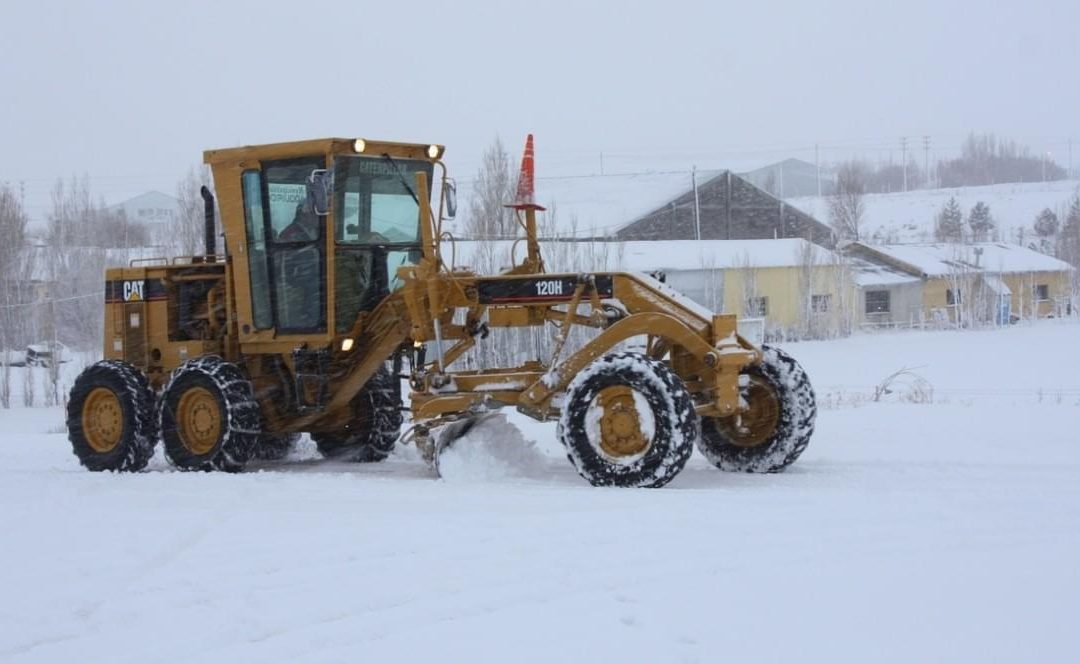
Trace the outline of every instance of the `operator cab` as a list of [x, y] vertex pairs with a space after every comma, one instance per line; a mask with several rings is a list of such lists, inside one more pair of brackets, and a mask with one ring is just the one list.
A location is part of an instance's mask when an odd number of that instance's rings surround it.
[[[371, 310], [400, 285], [396, 272], [401, 265], [417, 262], [421, 255], [420, 207], [416, 182], [417, 174], [423, 172], [433, 192], [436, 164], [441, 168], [442, 146], [393, 143], [345, 139], [326, 139], [206, 152], [206, 161], [214, 166], [216, 181], [235, 173], [240, 176], [245, 222], [244, 246], [232, 250], [246, 253], [246, 271], [251, 290], [250, 313], [242, 305], [238, 316], [244, 341], [270, 341], [281, 335], [338, 335], [350, 330], [360, 313]], [[443, 199], [431, 207], [452, 218], [455, 206], [453, 184], [441, 171]]]
[[[331, 189], [335, 255], [335, 332], [347, 332], [359, 311], [369, 311], [392, 291], [400, 287], [397, 277], [397, 268], [404, 264], [417, 262], [420, 257], [420, 208], [415, 185], [417, 172], [424, 172], [429, 183], [433, 178], [433, 164], [428, 160], [394, 158], [385, 153], [381, 156], [340, 155], [335, 158], [330, 184], [324, 177], [313, 173], [312, 190]], [[318, 201], [322, 196], [315, 193], [312, 198]]]

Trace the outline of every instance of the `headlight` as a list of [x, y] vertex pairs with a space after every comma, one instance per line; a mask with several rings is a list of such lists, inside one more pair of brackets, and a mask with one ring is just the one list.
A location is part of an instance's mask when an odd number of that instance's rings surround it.
[[441, 155], [444, 147], [434, 144], [428, 146], [427, 151], [427, 156], [431, 159], [438, 159]]
[[363, 138], [359, 138], [354, 141], [353, 147], [355, 152], [359, 153], [363, 153], [366, 148], [366, 142]]

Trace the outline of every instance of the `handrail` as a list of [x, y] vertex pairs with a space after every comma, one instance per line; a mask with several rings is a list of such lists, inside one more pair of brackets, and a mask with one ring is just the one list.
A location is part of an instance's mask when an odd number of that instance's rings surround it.
[[150, 258], [141, 258], [131, 259], [129, 262], [129, 267], [135, 267], [137, 263], [142, 263], [159, 262], [164, 265], [168, 265], [169, 258], [165, 257], [152, 257]]

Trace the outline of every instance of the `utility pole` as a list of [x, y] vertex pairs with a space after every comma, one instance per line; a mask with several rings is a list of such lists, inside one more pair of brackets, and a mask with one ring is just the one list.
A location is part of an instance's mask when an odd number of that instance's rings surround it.
[[819, 154], [819, 145], [815, 143], [814, 147], [816, 175], [817, 193], [818, 198], [822, 195], [821, 186], [821, 178]]
[[907, 167], [906, 151], [907, 145], [907, 137], [903, 136], [901, 139], [902, 156], [903, 174], [903, 191], [908, 192]]
[[696, 238], [699, 242], [701, 238], [700, 211], [698, 190], [696, 176], [696, 165], [694, 165], [692, 169], [692, 179], [694, 198], [694, 212], [695, 224]]
[[604, 164], [603, 153], [601, 150], [600, 155], [600, 174], [604, 176]]
[[1072, 179], [1073, 175], [1072, 145], [1072, 141], [1071, 136], [1068, 140], [1068, 167], [1069, 179]]
[[923, 136], [924, 152], [924, 166], [925, 188], [930, 188], [931, 184], [929, 165], [929, 156], [930, 138], [927, 134]]

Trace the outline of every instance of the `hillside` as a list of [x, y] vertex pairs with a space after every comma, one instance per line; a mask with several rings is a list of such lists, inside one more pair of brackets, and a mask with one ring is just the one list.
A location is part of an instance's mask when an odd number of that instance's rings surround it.
[[[993, 217], [997, 221], [1001, 240], [1016, 242], [1019, 238], [1018, 233], [1023, 228], [1025, 241], [1033, 235], [1033, 222], [1037, 214], [1048, 207], [1062, 217], [1069, 198], [1080, 189], [1080, 180], [1052, 182], [999, 184], [991, 186], [925, 190], [887, 194], [871, 194], [866, 196], [866, 210], [862, 233], [864, 240], [879, 243], [914, 242], [933, 241], [934, 218], [951, 196], [955, 197], [966, 215], [976, 202], [982, 201], [989, 205]], [[826, 197], [811, 196], [786, 199], [788, 203], [826, 223], [829, 217]]]

